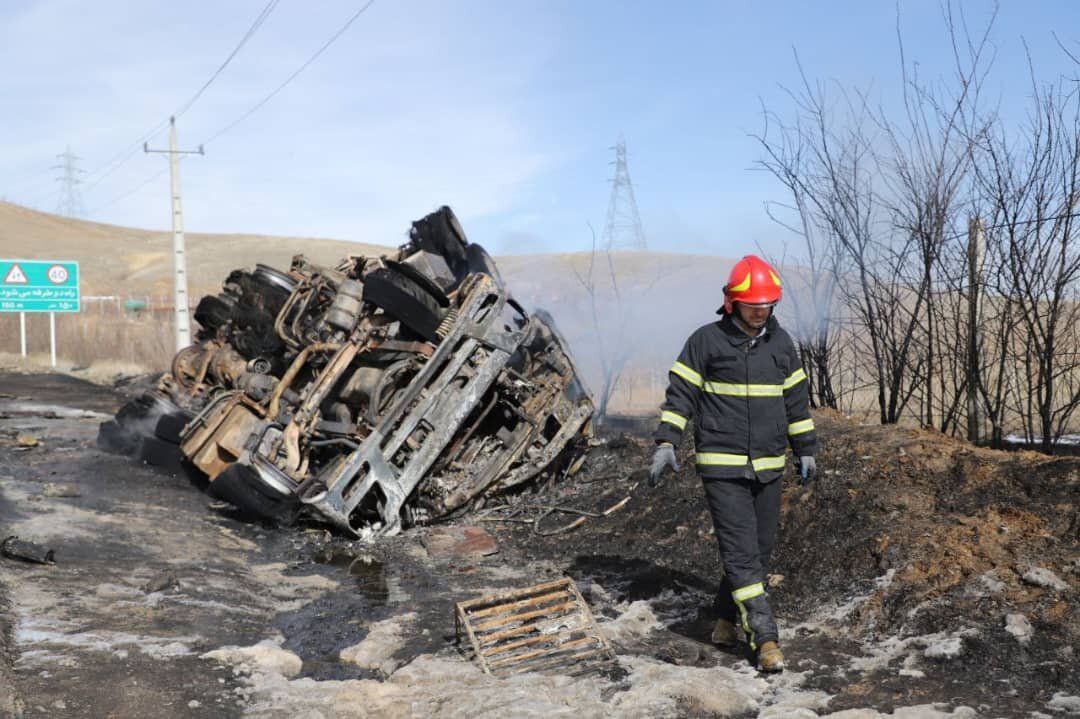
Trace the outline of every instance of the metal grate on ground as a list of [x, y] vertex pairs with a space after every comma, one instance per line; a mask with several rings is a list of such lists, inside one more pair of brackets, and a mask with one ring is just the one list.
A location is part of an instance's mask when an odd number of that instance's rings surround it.
[[615, 659], [612, 650], [597, 626], [589, 609], [575, 583], [569, 577], [523, 589], [456, 604], [456, 625], [459, 642], [467, 638], [476, 659], [485, 673], [503, 677], [529, 671], [580, 671], [592, 666], [598, 661], [609, 661]]

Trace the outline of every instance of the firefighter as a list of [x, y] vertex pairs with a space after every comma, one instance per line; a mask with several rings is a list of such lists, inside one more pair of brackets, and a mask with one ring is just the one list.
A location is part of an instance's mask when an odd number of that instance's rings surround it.
[[656, 437], [657, 446], [650, 471], [649, 484], [658, 487], [666, 469], [679, 470], [675, 450], [684, 429], [693, 420], [697, 471], [702, 479], [725, 571], [716, 602], [719, 616], [711, 637], [717, 644], [733, 646], [739, 641], [736, 626], [741, 627], [762, 671], [777, 672], [785, 666], [777, 626], [768, 600], [766, 576], [777, 529], [786, 446], [791, 444], [804, 486], [815, 479], [816, 434], [809, 410], [807, 379], [791, 337], [772, 314], [782, 295], [781, 279], [775, 269], [757, 256], [748, 255], [735, 264], [725, 287], [720, 319], [700, 328], [689, 337], [671, 371]]

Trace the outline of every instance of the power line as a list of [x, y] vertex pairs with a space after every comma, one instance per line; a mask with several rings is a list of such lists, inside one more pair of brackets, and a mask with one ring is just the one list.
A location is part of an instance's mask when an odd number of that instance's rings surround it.
[[375, 0], [369, 0], [344, 23], [325, 43], [282, 83], [242, 115], [212, 135], [201, 144], [208, 144], [229, 131], [252, 115], [264, 106], [325, 52], [340, 36], [344, 34], [355, 21], [373, 4]]
[[158, 171], [145, 179], [131, 189], [101, 205], [94, 208], [90, 211], [90, 215], [94, 215], [101, 211], [134, 194], [148, 185], [153, 181], [160, 177], [170, 170], [167, 167]]
[[[263, 24], [281, 0], [269, 0], [235, 47], [221, 64], [195, 94], [184, 103], [172, 116], [179, 117], [191, 108], [211, 85], [221, 74]], [[169, 124], [169, 120], [165, 119], [139, 138], [132, 149], [124, 149], [105, 165], [89, 175], [93, 176], [104, 172], [87, 186], [87, 191], [94, 188], [138, 153], [148, 141]]]
[[280, 0], [270, 0], [260, 13], [236, 46], [219, 67], [197, 92], [179, 109], [173, 113], [173, 117], [180, 118], [202, 95], [225, 69], [271, 14]]
[[142, 135], [136, 142], [133, 148], [123, 150], [107, 163], [97, 170], [88, 175], [93, 176], [105, 172], [87, 185], [87, 190], [91, 190], [118, 169], [125, 164], [142, 149], [143, 144], [147, 142], [168, 125], [166, 120], [159, 123], [153, 128]]

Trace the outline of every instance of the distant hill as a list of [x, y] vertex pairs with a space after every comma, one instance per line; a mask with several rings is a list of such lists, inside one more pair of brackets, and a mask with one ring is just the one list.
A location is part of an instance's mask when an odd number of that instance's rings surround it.
[[[172, 232], [123, 227], [58, 216], [0, 201], [0, 258], [76, 260], [80, 263], [82, 295], [169, 295], [172, 290]], [[332, 263], [350, 253], [382, 254], [392, 248], [337, 240], [238, 234], [213, 234], [185, 232], [190, 293], [194, 297], [217, 288], [231, 269], [252, 266], [258, 262], [286, 270], [294, 254], [302, 253], [317, 262]]]

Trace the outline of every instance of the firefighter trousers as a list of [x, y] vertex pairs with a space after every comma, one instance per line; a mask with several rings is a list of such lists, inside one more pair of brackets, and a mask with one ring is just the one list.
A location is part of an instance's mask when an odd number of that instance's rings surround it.
[[733, 479], [703, 478], [703, 482], [725, 573], [718, 594], [716, 607], [719, 617], [735, 622], [743, 627], [752, 649], [765, 642], [778, 640], [778, 631], [765, 591], [766, 575], [775, 541], [779, 515], [782, 480], [778, 479], [765, 483], [752, 479]]

